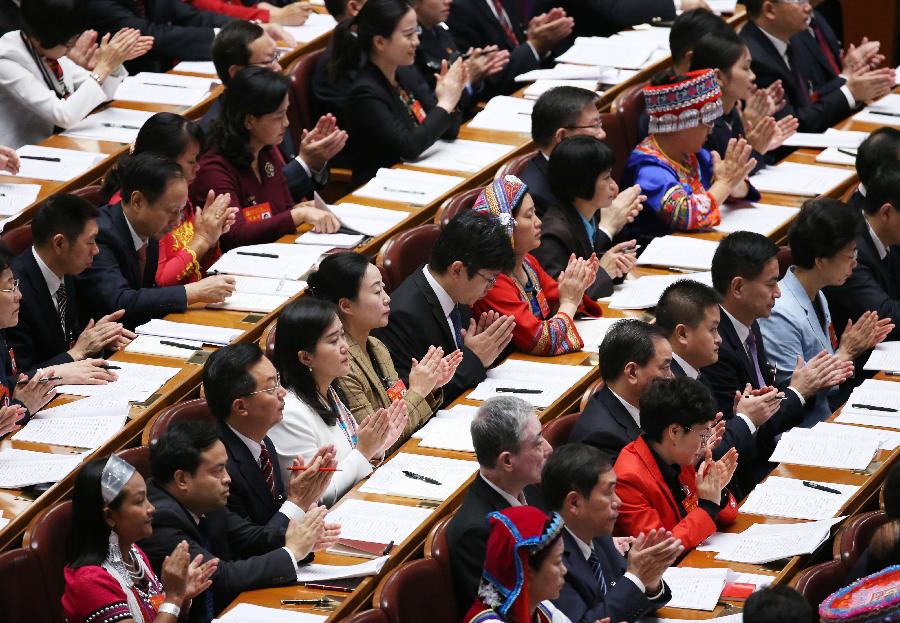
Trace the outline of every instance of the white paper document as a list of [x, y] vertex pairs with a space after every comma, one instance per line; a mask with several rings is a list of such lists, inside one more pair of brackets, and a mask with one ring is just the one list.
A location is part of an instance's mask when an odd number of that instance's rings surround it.
[[851, 180], [855, 176], [855, 172], [851, 170], [792, 162], [782, 162], [777, 165], [767, 167], [750, 177], [750, 181], [759, 191], [780, 194], [790, 194], [813, 197], [826, 194]]
[[727, 569], [721, 568], [670, 567], [663, 573], [663, 578], [672, 591], [672, 599], [665, 605], [669, 607], [711, 611], [715, 608], [726, 581]]
[[[743, 615], [741, 611], [735, 614], [711, 618], [707, 619], [703, 619], [704, 623], [743, 623]], [[681, 619], [666, 618], [645, 617], [637, 619], [637, 623], [695, 623], [695, 620]]]
[[115, 100], [167, 105], [186, 106], [194, 106], [210, 96], [210, 89], [215, 83], [212, 79], [171, 74], [162, 74], [146, 72], [142, 72], [134, 76], [126, 77], [115, 93]]
[[420, 437], [419, 446], [424, 447], [452, 451], [474, 453], [475, 450], [469, 426], [449, 425], [444, 424], [449, 424], [445, 419], [423, 433]]
[[[863, 383], [854, 389], [848, 398], [835, 422], [843, 424], [855, 424], [895, 429], [900, 429], [900, 384], [893, 381], [866, 379]], [[879, 407], [890, 410], [873, 409], [870, 407]]]
[[685, 236], [667, 235], [655, 238], [649, 243], [637, 261], [637, 265], [667, 267], [704, 271], [710, 270], [713, 256], [719, 242]]
[[900, 372], [900, 341], [883, 342], [875, 346], [864, 366], [864, 370]]
[[[75, 178], [87, 172], [109, 156], [103, 153], [57, 148], [52, 148], [34, 145], [25, 145], [16, 150], [20, 158], [20, 170], [14, 177], [61, 181], [67, 181]], [[3, 175], [12, 175], [7, 172]]]
[[338, 22], [329, 14], [317, 13], [310, 13], [305, 23], [300, 26], [283, 27], [298, 43], [306, 43], [332, 31]]
[[487, 378], [476, 386], [474, 390], [466, 396], [467, 399], [483, 401], [495, 396], [518, 396], [538, 408], [546, 408], [562, 396], [576, 383], [591, 371], [591, 367], [564, 365], [510, 359], [495, 368], [487, 371]]
[[296, 295], [306, 289], [306, 283], [302, 281], [289, 280], [283, 279], [274, 279], [237, 275], [234, 276], [235, 282], [235, 292], [250, 294], [256, 294], [287, 297], [291, 297]]
[[658, 48], [648, 46], [634, 45], [627, 41], [603, 37], [577, 37], [574, 45], [557, 58], [558, 62], [592, 66], [609, 67], [638, 70], [642, 68], [650, 62], [651, 54]]
[[435, 434], [435, 436], [448, 429], [455, 429], [469, 431], [472, 422], [478, 410], [478, 407], [470, 405], [459, 404], [451, 408], [438, 410], [426, 423], [412, 434], [412, 437], [421, 439]]
[[270, 313], [288, 301], [288, 297], [257, 294], [250, 294], [238, 292], [234, 292], [222, 302], [218, 303], [207, 304], [206, 308], [259, 313]]
[[[185, 360], [189, 359], [199, 350], [203, 350], [203, 342], [194, 340], [178, 339], [180, 340], [173, 340], [163, 337], [148, 335], [140, 335], [125, 347], [126, 352], [173, 358]], [[181, 346], [174, 346], [170, 344], [162, 344], [163, 341], [176, 343]]]
[[825, 133], [805, 133], [797, 132], [786, 139], [783, 144], [788, 147], [800, 147], [819, 148], [823, 149], [828, 147], [841, 148], [856, 149], [863, 141], [868, 136], [869, 132], [838, 130], [830, 128]]
[[719, 552], [724, 551], [735, 543], [740, 539], [740, 533], [724, 533], [716, 532], [709, 536], [696, 547], [697, 551], [708, 551]]
[[820, 163], [831, 164], [835, 164], [847, 166], [855, 166], [856, 156], [856, 150], [852, 149], [830, 147], [817, 154], [815, 161]]
[[323, 623], [328, 616], [284, 609], [270, 608], [248, 603], [240, 603], [217, 619], [213, 619], [213, 623]]
[[792, 220], [799, 212], [799, 208], [767, 204], [742, 202], [735, 204], [728, 203], [720, 206], [721, 223], [714, 230], [729, 233], [739, 231], [749, 231], [768, 236], [779, 230]]
[[718, 551], [716, 559], [751, 564], [762, 564], [795, 556], [809, 554], [813, 552], [830, 537], [831, 527], [844, 518], [834, 518], [806, 523], [770, 524], [757, 523], [735, 536], [739, 537]]
[[64, 426], [57, 422], [50, 419], [32, 419], [19, 431], [11, 438], [18, 441], [91, 449], [97, 448], [121, 430], [127, 420], [125, 415], [117, 417], [80, 417], [67, 419]]
[[393, 210], [353, 203], [341, 203], [327, 206], [331, 212], [337, 216], [343, 225], [362, 234], [370, 236], [377, 236], [387, 232], [410, 216], [409, 212], [398, 210]]
[[734, 14], [738, 0], [707, 0], [707, 4], [712, 11], [718, 14]]
[[372, 576], [377, 575], [381, 570], [390, 556], [383, 556], [352, 565], [331, 565], [314, 563], [298, 567], [298, 582], [318, 582], [328, 580]]
[[319, 233], [310, 231], [302, 234], [295, 239], [295, 244], [321, 246], [329, 249], [333, 248], [352, 249], [359, 245], [366, 237], [362, 234], [332, 233]]
[[272, 243], [249, 245], [229, 250], [220, 257], [209, 269], [208, 273], [216, 273], [298, 281], [314, 267], [326, 249], [319, 246]]
[[114, 395], [108, 396], [99, 396], [83, 398], [52, 407], [43, 409], [32, 417], [39, 419], [82, 417], [108, 417], [127, 416], [130, 410], [130, 404], [127, 398]]
[[218, 75], [213, 61], [180, 61], [172, 70], [176, 72], [180, 72], [206, 75], [214, 77]]
[[0, 488], [19, 488], [41, 483], [56, 482], [64, 478], [80, 464], [85, 455], [79, 454], [55, 454], [20, 450], [9, 448], [0, 452]]
[[433, 509], [368, 501], [356, 499], [347, 499], [328, 513], [328, 521], [342, 525], [340, 539], [364, 541], [387, 544], [391, 543], [398, 544], [407, 539], [432, 514]]
[[381, 168], [371, 180], [353, 192], [354, 196], [417, 205], [425, 205], [433, 202], [459, 185], [465, 182], [465, 178], [461, 177], [401, 169], [391, 169]]
[[855, 442], [873, 442], [877, 444], [880, 450], [893, 451], [900, 443], [900, 432], [856, 426], [850, 426], [828, 422], [819, 422], [811, 429], [813, 433], [829, 437], [836, 443], [842, 443], [848, 440]]
[[575, 327], [584, 344], [582, 350], [596, 353], [610, 327], [623, 318], [607, 317], [601, 317], [599, 318], [586, 318], [575, 321]]
[[133, 143], [136, 139], [139, 131], [143, 125], [154, 113], [124, 108], [110, 107], [92, 114], [62, 133], [63, 135], [88, 139], [110, 141], [128, 144]]
[[139, 335], [152, 335], [165, 338], [194, 340], [213, 345], [225, 346], [244, 333], [242, 330], [222, 327], [217, 327], [197, 324], [176, 322], [159, 319], [153, 319], [148, 322], [135, 328], [135, 332]]
[[57, 388], [59, 393], [87, 396], [116, 396], [136, 402], [145, 401], [155, 392], [180, 371], [180, 368], [116, 361], [115, 363], [120, 369], [115, 371], [118, 377], [116, 381], [103, 385], [62, 385]]
[[596, 66], [589, 66], [559, 63], [551, 68], [532, 70], [516, 76], [515, 81], [520, 82], [560, 81], [581, 80], [593, 83], [594, 87], [585, 87], [591, 90], [595, 89], [598, 82], [607, 77], [615, 77], [615, 69]]
[[839, 515], [842, 508], [858, 490], [857, 486], [818, 481], [814, 483], [842, 492], [837, 494], [805, 486], [802, 480], [773, 476], [769, 476], [766, 480], [756, 486], [746, 498], [739, 508], [739, 513], [798, 519], [815, 520], [831, 519]]
[[769, 460], [775, 463], [784, 463], [837, 469], [858, 470], [865, 470], [878, 450], [879, 443], [874, 440], [843, 440], [838, 443], [831, 437], [815, 433], [810, 429], [794, 428], [782, 434]]
[[503, 158], [516, 149], [516, 145], [510, 145], [460, 139], [452, 141], [440, 140], [423, 152], [418, 159], [406, 163], [411, 165], [424, 168], [472, 173], [476, 172]]
[[38, 184], [0, 184], [0, 216], [14, 216], [36, 201], [41, 188]]
[[900, 94], [889, 94], [881, 99], [874, 102], [855, 115], [853, 119], [857, 121], [866, 122], [881, 125], [900, 125]]
[[[407, 453], [399, 453], [376, 470], [360, 488], [362, 493], [372, 493], [438, 501], [442, 502], [455, 493], [479, 468], [476, 461], [454, 459]], [[429, 478], [428, 482], [417, 477]]]
[[603, 92], [598, 91], [599, 86], [597, 80], [569, 79], [542, 79], [534, 82], [524, 89], [522, 94], [524, 98], [535, 100], [539, 99], [541, 95], [550, 90], [562, 86], [579, 88], [596, 92], [600, 95]]
[[614, 292], [610, 299], [609, 305], [610, 309], [648, 309], [656, 306], [664, 290], [670, 285], [679, 281], [686, 280], [696, 281], [712, 287], [711, 272], [697, 272], [693, 273], [666, 275], [649, 275], [640, 277], [636, 279], [627, 279], [621, 284], [614, 287]]
[[531, 128], [531, 115], [535, 100], [505, 96], [496, 96], [489, 101], [485, 107], [468, 124], [469, 128], [482, 129], [530, 134]]

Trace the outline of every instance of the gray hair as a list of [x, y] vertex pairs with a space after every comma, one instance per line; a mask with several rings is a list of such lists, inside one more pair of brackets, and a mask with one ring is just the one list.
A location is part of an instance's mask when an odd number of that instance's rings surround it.
[[480, 465], [487, 468], [494, 468], [501, 453], [506, 452], [517, 453], [527, 424], [535, 415], [534, 407], [523, 399], [512, 396], [495, 396], [483, 402], [471, 424], [470, 430], [477, 459]]

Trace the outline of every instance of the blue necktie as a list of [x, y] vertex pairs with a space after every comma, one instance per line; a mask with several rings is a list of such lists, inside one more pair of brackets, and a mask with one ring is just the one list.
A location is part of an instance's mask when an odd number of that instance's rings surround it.
[[[201, 595], [204, 611], [204, 620], [208, 622], [213, 620], [215, 616], [215, 610], [212, 586], [205, 591]], [[202, 517], [198, 524], [198, 530], [200, 537], [200, 543], [204, 550], [211, 553], [211, 540], [208, 526], [206, 518]]]
[[602, 595], [606, 595], [607, 587], [604, 576], [601, 562], [598, 556], [592, 547], [588, 560], [598, 584]]
[[457, 348], [462, 348], [463, 344], [463, 339], [461, 331], [462, 330], [461, 321], [461, 315], [457, 304], [450, 313], [449, 316], [453, 327], [454, 337]]

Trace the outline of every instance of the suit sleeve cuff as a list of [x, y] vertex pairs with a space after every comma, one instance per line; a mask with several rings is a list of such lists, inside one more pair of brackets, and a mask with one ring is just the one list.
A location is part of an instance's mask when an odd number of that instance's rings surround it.
[[294, 555], [291, 550], [286, 547], [282, 547], [283, 550], [286, 551], [290, 558], [293, 566], [297, 573], [297, 577], [298, 581], [300, 581], [298, 561]]
[[853, 109], [857, 107], [857, 103], [848, 86], [846, 84], [842, 86], [841, 85], [840, 90], [844, 95], [848, 103], [850, 108]]
[[526, 42], [526, 45], [529, 47], [533, 54], [536, 60], [539, 62], [541, 61], [541, 57], [534, 46], [529, 42]]
[[634, 574], [626, 571], [622, 577], [631, 581], [638, 589], [642, 593], [646, 593], [646, 588], [643, 582]]
[[756, 425], [752, 422], [750, 418], [744, 414], [740, 413], [735, 414], [743, 420], [749, 429], [751, 434], [752, 435], [756, 433], [757, 429]]
[[796, 388], [789, 386], [788, 389], [794, 393], [798, 398], [800, 402], [801, 406], [805, 406], [806, 401], [800, 392]]
[[308, 176], [316, 182], [322, 184], [324, 183], [324, 173], [327, 169], [327, 164], [318, 170], [314, 170], [304, 161], [300, 155], [296, 155], [295, 159], [305, 171]]
[[290, 500], [286, 500], [282, 505], [279, 511], [291, 521], [303, 519], [305, 512], [299, 506]]

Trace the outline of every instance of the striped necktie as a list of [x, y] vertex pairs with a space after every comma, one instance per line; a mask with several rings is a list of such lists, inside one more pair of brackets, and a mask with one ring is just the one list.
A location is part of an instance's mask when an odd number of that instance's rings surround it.
[[261, 471], [273, 497], [277, 497], [277, 493], [272, 462], [269, 453], [264, 442], [261, 446], [261, 450], [259, 459]]
[[66, 323], [67, 301], [67, 293], [64, 281], [61, 281], [56, 293], [57, 305], [60, 322], [64, 335], [66, 334]]
[[601, 594], [605, 595], [607, 591], [607, 586], [603, 572], [600, 559], [595, 550], [592, 547], [588, 561], [599, 586]]

